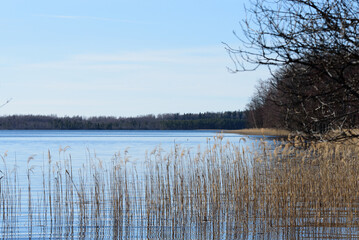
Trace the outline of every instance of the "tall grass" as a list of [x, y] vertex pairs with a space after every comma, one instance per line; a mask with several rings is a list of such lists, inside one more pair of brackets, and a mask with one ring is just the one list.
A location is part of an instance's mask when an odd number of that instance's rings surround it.
[[[140, 167], [131, 161], [126, 152], [115, 154], [109, 163], [104, 162], [89, 151], [83, 168], [73, 170], [71, 157], [66, 148], [60, 149], [58, 161], [54, 161], [50, 151], [41, 171], [37, 171], [31, 165], [32, 155], [28, 160], [26, 197], [22, 197], [22, 190], [18, 182], [18, 174], [16, 168], [9, 170], [6, 164], [6, 155], [2, 156], [3, 166], [0, 178], [0, 212], [3, 238], [21, 236], [63, 238], [145, 238], [178, 239], [189, 238], [204, 239], [275, 238], [358, 238], [359, 222], [359, 149], [355, 146], [326, 143], [307, 144], [304, 148], [297, 139], [296, 146], [288, 143], [259, 141], [251, 146], [241, 143], [233, 144], [225, 141], [220, 136], [209, 140], [205, 149], [199, 149], [196, 153], [179, 145], [175, 145], [171, 152], [164, 152], [160, 146], [148, 153]], [[36, 189], [32, 185], [32, 177], [37, 174], [42, 175], [42, 183]]]
[[225, 133], [232, 133], [244, 135], [250, 135], [269, 136], [267, 135], [276, 136], [282, 136], [286, 137], [290, 135], [290, 132], [286, 130], [282, 129], [266, 128], [246, 128], [248, 129], [230, 130], [224, 130]]

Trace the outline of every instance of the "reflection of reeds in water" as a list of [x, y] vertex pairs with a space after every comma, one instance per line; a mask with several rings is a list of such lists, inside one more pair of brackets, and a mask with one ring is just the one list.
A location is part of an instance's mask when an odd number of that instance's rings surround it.
[[31, 184], [37, 173], [30, 164], [33, 157], [29, 157], [27, 175], [28, 183], [25, 200], [21, 200], [22, 193], [18, 181], [17, 169], [9, 170], [6, 164], [6, 155], [2, 156], [3, 166], [0, 177], [0, 212], [3, 237], [17, 237], [27, 233], [31, 237], [46, 236], [56, 238], [144, 238], [181, 239], [185, 238], [208, 239], [273, 238], [343, 238], [358, 237], [359, 215], [359, 149], [354, 146], [318, 143], [304, 147], [278, 143], [258, 142], [252, 148], [245, 148], [240, 144], [224, 143], [221, 136], [208, 141], [207, 146], [196, 154], [176, 144], [170, 153], [166, 153], [159, 147], [147, 155], [141, 166], [137, 166], [129, 160], [127, 153], [114, 155], [111, 162], [104, 163], [93, 154], [88, 153], [86, 164], [81, 169], [73, 170], [71, 156], [66, 152], [67, 148], [60, 150], [59, 161], [54, 161], [49, 153], [47, 162], [43, 167], [40, 191]]

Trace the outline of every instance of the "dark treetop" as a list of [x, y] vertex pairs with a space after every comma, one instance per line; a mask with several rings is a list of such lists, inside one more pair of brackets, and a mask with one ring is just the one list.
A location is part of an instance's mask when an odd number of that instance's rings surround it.
[[240, 129], [246, 127], [246, 114], [240, 111], [228, 112], [214, 113], [209, 112], [194, 114], [172, 114], [148, 115], [124, 118], [125, 117], [90, 117], [88, 118], [79, 116], [69, 117], [58, 117], [54, 115], [49, 116], [35, 115], [17, 115], [0, 117], [0, 129], [4, 130], [23, 129], [27, 129], [31, 130], [35, 129], [54, 130], [135, 130], [183, 130], [206, 129]]

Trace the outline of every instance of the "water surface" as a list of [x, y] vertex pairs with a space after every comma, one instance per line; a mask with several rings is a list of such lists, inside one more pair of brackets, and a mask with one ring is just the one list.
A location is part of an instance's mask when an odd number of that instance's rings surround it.
[[[242, 142], [243, 136], [235, 134], [223, 134], [216, 131], [49, 131], [25, 131], [15, 130], [13, 131], [0, 131], [0, 152], [2, 159], [0, 164], [1, 176], [0, 200], [2, 237], [9, 238], [82, 238], [86, 239], [129, 238], [139, 238], [168, 239], [177, 238], [226, 239], [231, 234], [237, 234], [237, 227], [230, 226], [226, 215], [217, 216], [227, 220], [209, 221], [196, 213], [198, 206], [194, 203], [183, 210], [175, 201], [169, 201], [173, 206], [168, 205], [158, 206], [168, 200], [166, 196], [161, 200], [155, 198], [163, 194], [162, 189], [172, 189], [172, 181], [182, 187], [181, 181], [189, 187], [201, 189], [201, 186], [191, 185], [198, 178], [188, 179], [184, 176], [196, 176], [195, 168], [186, 170], [188, 166], [201, 166], [198, 153], [204, 152], [208, 162], [217, 154], [223, 154], [214, 146], [219, 138], [223, 144], [232, 143], [250, 147], [259, 137], [248, 138]], [[207, 179], [214, 174], [204, 171], [201, 176]], [[146, 158], [162, 161], [148, 165]], [[218, 170], [211, 162], [208, 166], [214, 171]], [[235, 152], [229, 152], [228, 157], [234, 157]], [[176, 159], [182, 159], [177, 166]], [[208, 207], [209, 215], [213, 209]]]
[[73, 162], [73, 166], [80, 166], [84, 161], [89, 152], [93, 154], [104, 161], [110, 160], [113, 155], [117, 153], [126, 151], [131, 160], [136, 161], [141, 161], [144, 157], [147, 151], [151, 151], [156, 147], [160, 146], [166, 151], [170, 151], [176, 144], [196, 150], [199, 146], [204, 147], [212, 140], [214, 136], [221, 134], [226, 141], [237, 142], [241, 136], [236, 134], [223, 134], [217, 131], [138, 131], [134, 130], [130, 131], [111, 131], [81, 130], [77, 131], [67, 130], [0, 130], [0, 155], [7, 154], [7, 163], [11, 165], [15, 160], [21, 168], [25, 164], [30, 156], [34, 157], [32, 163], [38, 165], [42, 165], [43, 159], [47, 160], [48, 150], [55, 159], [56, 159], [61, 149], [67, 148], [66, 153], [71, 155]]

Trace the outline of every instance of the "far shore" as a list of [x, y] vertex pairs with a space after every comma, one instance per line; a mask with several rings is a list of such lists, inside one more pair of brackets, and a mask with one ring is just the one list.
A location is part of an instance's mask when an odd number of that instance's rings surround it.
[[279, 136], [287, 136], [291, 133], [289, 131], [281, 129], [265, 128], [250, 128], [248, 129], [230, 130], [223, 130], [224, 133], [231, 133], [247, 135], [261, 135], [266, 136], [264, 135]]

